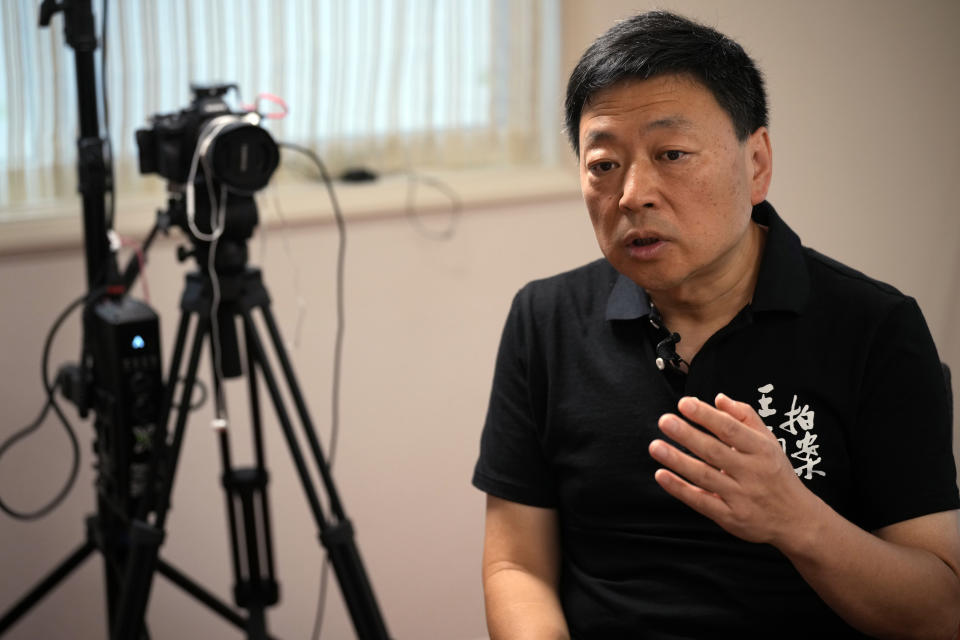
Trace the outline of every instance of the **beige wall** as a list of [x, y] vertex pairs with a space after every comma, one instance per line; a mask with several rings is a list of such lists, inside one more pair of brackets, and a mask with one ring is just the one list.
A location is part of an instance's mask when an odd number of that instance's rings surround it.
[[[499, 331], [512, 294], [525, 281], [588, 261], [598, 253], [578, 199], [467, 211], [455, 238], [447, 243], [425, 239], [403, 217], [350, 224], [347, 266], [347, 325], [342, 397], [342, 430], [334, 473], [393, 637], [475, 639], [485, 635], [478, 570], [483, 500], [469, 485]], [[960, 250], [960, 219], [950, 191], [960, 173], [960, 127], [957, 123], [960, 5], [954, 2], [739, 2], [661, 2], [713, 24], [741, 40], [765, 69], [769, 81], [776, 170], [771, 200], [808, 243], [918, 297], [943, 356], [960, 372]], [[37, 367], [43, 335], [55, 314], [83, 286], [82, 257], [77, 250], [0, 259], [1, 340], [6, 374], [0, 387], [1, 437], [32, 420], [41, 402]], [[309, 306], [302, 341], [292, 354], [321, 436], [327, 440], [333, 325], [334, 228], [320, 225], [267, 235], [265, 259], [252, 242], [253, 262], [263, 264], [283, 333], [292, 341], [296, 314], [293, 263], [299, 265], [301, 291]], [[208, 427], [209, 407], [192, 417], [176, 485], [164, 556], [228, 600], [231, 581], [216, 441]], [[315, 531], [279, 431], [268, 424], [269, 468], [282, 602], [269, 616], [276, 636], [308, 638], [315, 608], [320, 554]], [[89, 424], [78, 424], [84, 464], [79, 483], [64, 506], [41, 522], [25, 524], [0, 517], [0, 606], [4, 607], [82, 540], [82, 518], [93, 506]], [[14, 638], [103, 637], [100, 562], [90, 561], [6, 637]], [[69, 452], [61, 429], [51, 421], [0, 461], [0, 492], [6, 501], [26, 509], [53, 493], [64, 479]], [[241, 636], [158, 577], [149, 616], [152, 638]], [[567, 1], [564, 6], [567, 69], [594, 35], [645, 3]], [[166, 348], [170, 348], [185, 267], [174, 262], [172, 241], [154, 248], [149, 276], [153, 305], [161, 312]], [[351, 638], [347, 618], [334, 587], [324, 638]], [[76, 359], [77, 331], [73, 321], [58, 339], [51, 362]], [[235, 409], [236, 447], [247, 444], [242, 409]], [[229, 390], [237, 405], [245, 399], [240, 389]]]

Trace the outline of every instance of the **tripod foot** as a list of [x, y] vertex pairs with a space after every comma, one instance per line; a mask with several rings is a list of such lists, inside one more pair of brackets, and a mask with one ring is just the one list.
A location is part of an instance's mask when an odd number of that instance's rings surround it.
[[43, 598], [48, 593], [64, 579], [90, 555], [97, 548], [92, 540], [88, 540], [79, 547], [56, 567], [6, 613], [0, 619], [0, 636]]

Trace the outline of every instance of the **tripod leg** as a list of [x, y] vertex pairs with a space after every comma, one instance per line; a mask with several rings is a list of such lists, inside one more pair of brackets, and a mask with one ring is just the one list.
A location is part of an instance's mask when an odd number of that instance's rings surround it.
[[283, 345], [283, 340], [269, 306], [263, 305], [261, 310], [270, 335], [272, 344], [284, 373], [285, 378], [298, 412], [308, 442], [326, 488], [331, 509], [337, 518], [341, 519], [345, 518], [341, 501], [334, 485], [331, 473], [323, 452], [290, 361]]
[[159, 557], [157, 563], [157, 572], [162, 575], [206, 606], [241, 630], [245, 629], [247, 623], [244, 618], [205, 589], [201, 587], [179, 570]]
[[241, 468], [225, 472], [223, 482], [227, 494], [228, 514], [231, 526], [235, 578], [234, 593], [236, 604], [248, 611], [248, 638], [258, 640], [266, 637], [266, 622], [265, 607], [276, 603], [279, 598], [279, 588], [269, 564], [271, 540], [265, 535], [268, 516], [264, 509], [267, 481], [266, 470], [255, 468]]
[[[252, 354], [257, 366], [262, 372], [282, 430], [299, 476], [312, 512], [321, 530], [327, 527], [327, 522], [317, 493], [310, 481], [309, 473], [303, 456], [298, 447], [292, 424], [284, 405], [283, 400], [269, 364], [266, 358], [263, 345], [255, 330], [251, 329], [249, 333], [247, 347]], [[249, 309], [244, 309], [243, 314], [244, 323], [251, 328], [255, 327]]]
[[[251, 327], [244, 321], [244, 335], [247, 346], [247, 375], [256, 466], [251, 468], [233, 468], [230, 459], [229, 441], [225, 429], [219, 433], [222, 465], [222, 483], [225, 491], [234, 575], [234, 598], [237, 605], [247, 610], [246, 632], [249, 640], [259, 640], [267, 638], [265, 607], [275, 604], [279, 598], [279, 587], [275, 578], [267, 496], [268, 474], [265, 468], [261, 418], [255, 359], [249, 347]], [[232, 326], [234, 319], [232, 314], [229, 319]]]
[[[257, 369], [255, 357], [250, 348], [251, 334], [255, 331], [255, 327], [244, 321], [244, 331], [247, 359], [249, 394], [253, 424], [254, 449], [256, 458], [256, 468], [266, 475], [264, 445], [259, 396], [256, 373]], [[272, 539], [268, 493], [265, 486], [261, 496], [262, 536], [265, 542], [264, 547], [265, 558], [260, 559], [264, 562], [264, 573], [272, 578], [275, 576]]]
[[[250, 331], [248, 348], [252, 350], [268, 388], [302, 484], [320, 531], [321, 542], [327, 549], [358, 637], [362, 640], [390, 638], [355, 542], [353, 527], [344, 514], [329, 468], [324, 459], [304, 401], [268, 305], [260, 305], [271, 334], [274, 349], [286, 375], [286, 380], [298, 409], [300, 420], [309, 441], [336, 520], [330, 524], [326, 520], [297, 444], [290, 421], [261, 341], [254, 330]], [[250, 309], [244, 309], [244, 321], [248, 326], [254, 327]]]
[[69, 556], [56, 567], [6, 613], [0, 619], [0, 636], [4, 633], [21, 617], [26, 613], [63, 580], [89, 556], [96, 548], [92, 540], [88, 540]]

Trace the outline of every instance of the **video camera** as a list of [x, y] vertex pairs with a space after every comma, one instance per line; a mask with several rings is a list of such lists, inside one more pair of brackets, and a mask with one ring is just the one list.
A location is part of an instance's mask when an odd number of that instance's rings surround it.
[[[194, 172], [194, 180], [201, 169], [206, 173], [206, 178], [228, 186], [232, 190], [251, 194], [265, 186], [279, 162], [278, 146], [268, 132], [260, 126], [261, 116], [253, 111], [233, 112], [222, 97], [231, 89], [237, 90], [235, 84], [192, 85], [193, 100], [189, 106], [175, 113], [154, 115], [151, 119], [152, 128], [137, 130], [136, 137], [139, 153], [139, 167], [142, 174], [156, 173], [176, 184], [186, 184]], [[193, 166], [200, 160], [200, 166]]]
[[262, 117], [255, 111], [232, 111], [224, 99], [226, 92], [237, 88], [235, 84], [191, 85], [193, 99], [189, 106], [175, 113], [157, 114], [150, 118], [151, 127], [136, 131], [140, 173], [157, 174], [169, 181], [169, 200], [165, 226], [176, 225], [185, 231], [194, 247], [193, 251], [180, 251], [181, 259], [193, 254], [202, 270], [209, 270], [210, 244], [217, 239], [223, 241], [216, 252], [214, 269], [226, 273], [242, 270], [247, 260], [246, 244], [259, 220], [253, 194], [266, 185], [279, 163], [279, 147], [271, 136], [261, 125]]

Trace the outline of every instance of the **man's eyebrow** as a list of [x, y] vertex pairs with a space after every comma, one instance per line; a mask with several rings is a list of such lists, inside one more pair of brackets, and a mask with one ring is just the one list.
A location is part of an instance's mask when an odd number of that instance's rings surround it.
[[616, 136], [610, 131], [602, 129], [592, 129], [587, 132], [584, 142], [584, 147], [588, 147], [596, 143], [612, 141], [616, 140]]
[[[693, 128], [693, 122], [686, 118], [678, 115], [665, 117], [646, 123], [641, 129], [641, 133], [645, 134], [658, 129], [669, 129], [688, 130]], [[614, 141], [618, 138], [613, 132], [600, 128], [587, 131], [583, 145], [585, 148], [597, 143], [604, 142]]]
[[641, 130], [645, 133], [652, 130], [665, 128], [668, 129], [691, 129], [693, 126], [693, 122], [682, 116], [670, 116], [647, 123]]

